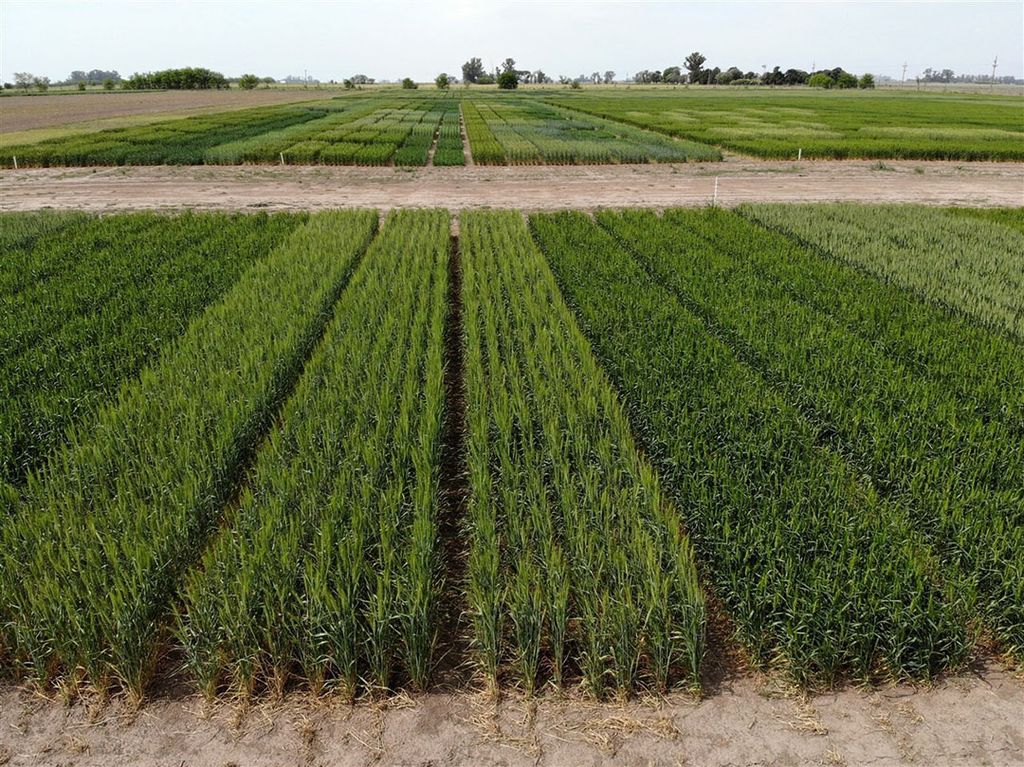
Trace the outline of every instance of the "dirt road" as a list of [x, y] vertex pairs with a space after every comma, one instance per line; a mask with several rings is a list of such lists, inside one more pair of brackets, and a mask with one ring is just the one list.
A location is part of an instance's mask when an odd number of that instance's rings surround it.
[[9, 170], [0, 173], [0, 210], [75, 209], [106, 211], [139, 209], [306, 210], [367, 206], [384, 210], [400, 207], [446, 207], [452, 210], [486, 207], [511, 207], [529, 210], [639, 206], [660, 207], [710, 204], [714, 200], [725, 206], [754, 201], [851, 201], [983, 206], [1024, 206], [1024, 165], [1011, 163], [885, 162], [849, 161], [763, 162], [732, 160], [723, 163], [663, 165], [425, 168], [301, 166], [66, 168]]

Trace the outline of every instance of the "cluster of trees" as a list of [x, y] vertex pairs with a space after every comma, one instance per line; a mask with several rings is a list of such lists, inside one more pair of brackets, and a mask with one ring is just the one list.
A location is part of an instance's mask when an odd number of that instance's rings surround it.
[[[664, 69], [641, 70], [632, 77], [635, 83], [765, 85], [808, 85], [826, 88], [874, 88], [874, 77], [867, 73], [859, 78], [840, 68], [810, 72], [792, 68], [783, 71], [779, 66], [759, 74], [734, 67], [726, 69], [704, 67], [708, 59], [696, 50], [686, 57], [681, 67], [674, 65]], [[514, 89], [521, 83], [535, 83], [544, 84], [554, 82], [541, 70], [532, 71], [517, 69], [515, 59], [508, 58], [491, 73], [486, 70], [480, 58], [474, 56], [462, 65], [463, 81], [468, 84], [498, 84], [500, 88]], [[580, 75], [574, 78], [559, 75], [558, 82], [571, 87], [580, 87], [585, 83], [610, 85], [615, 81], [616, 73], [611, 70]], [[451, 81], [445, 73], [445, 85], [438, 83], [438, 88], [447, 87]]]
[[32, 88], [44, 93], [50, 86], [50, 78], [38, 76], [27, 72], [14, 72], [14, 83], [4, 83], [4, 89], [20, 88], [26, 91]]
[[80, 70], [72, 71], [63, 84], [72, 85], [83, 83], [90, 85], [98, 85], [106, 83], [108, 80], [115, 84], [120, 83], [122, 78], [117, 70], [112, 70], [108, 71], [102, 70], [94, 69], [87, 72]]
[[147, 89], [178, 89], [185, 90], [208, 89], [222, 89], [230, 87], [228, 81], [223, 74], [204, 68], [189, 68], [170, 69], [144, 74], [136, 73], [123, 83], [123, 87], [130, 90]]
[[962, 74], [958, 75], [951, 69], [936, 70], [929, 67], [925, 69], [917, 79], [921, 82], [942, 83], [982, 83], [1019, 84], [1021, 81], [1012, 75], [1003, 76], [994, 78], [991, 74]]
[[376, 80], [363, 74], [357, 74], [343, 80], [343, 85], [345, 89], [353, 89], [361, 86], [374, 84]]
[[634, 75], [634, 81], [641, 84], [660, 83], [678, 84], [757, 85], [783, 86], [788, 85], [807, 85], [826, 88], [874, 88], [874, 77], [870, 74], [864, 74], [859, 78], [841, 68], [811, 72], [793, 68], [784, 71], [778, 66], [759, 75], [752, 71], [744, 71], [735, 66], [724, 69], [703, 67], [707, 60], [700, 52], [692, 52], [684, 61], [683, 66], [672, 66], [662, 70], [642, 70]]
[[263, 77], [261, 78], [254, 74], [243, 74], [238, 80], [238, 84], [240, 88], [247, 90], [255, 89], [258, 85], [263, 84], [266, 89], [277, 81], [271, 77]]
[[531, 84], [546, 84], [554, 82], [543, 70], [518, 69], [515, 60], [510, 57], [505, 59], [500, 66], [495, 68], [493, 74], [486, 71], [480, 58], [476, 57], [470, 59], [462, 65], [462, 81], [467, 84], [497, 84], [500, 89], [516, 89], [520, 83]]

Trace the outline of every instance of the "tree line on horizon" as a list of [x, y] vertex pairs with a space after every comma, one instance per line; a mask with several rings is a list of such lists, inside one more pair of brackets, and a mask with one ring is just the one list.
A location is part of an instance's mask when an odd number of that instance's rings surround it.
[[[661, 69], [646, 69], [636, 72], [629, 81], [637, 84], [702, 85], [752, 85], [785, 86], [803, 85], [822, 88], [875, 88], [875, 78], [870, 72], [857, 76], [839, 67], [808, 72], [797, 68], [764, 70], [761, 74], [731, 66], [726, 69], [705, 67], [707, 57], [696, 51], [686, 57], [682, 65], [674, 65]], [[73, 70], [65, 80], [52, 83], [50, 79], [25, 72], [14, 72], [14, 82], [3, 82], [3, 90], [19, 89], [45, 92], [52, 85], [77, 85], [80, 91], [90, 86], [101, 86], [106, 90], [183, 90], [228, 89], [234, 84], [245, 90], [277, 83], [278, 79], [247, 73], [237, 78], [227, 78], [222, 73], [200, 67], [186, 67], [134, 74], [125, 80], [117, 70]], [[496, 85], [502, 89], [515, 89], [521, 84], [554, 84], [556, 80], [541, 70], [520, 69], [510, 56], [492, 71], [485, 69], [481, 57], [472, 57], [461, 66], [463, 84]], [[919, 83], [991, 83], [1014, 84], [1020, 82], [1014, 76], [957, 75], [950, 69], [939, 70], [928, 68], [914, 79]], [[559, 75], [557, 83], [578, 89], [584, 84], [607, 85], [619, 83], [613, 69], [570, 77]], [[342, 80], [343, 87], [350, 89], [377, 83], [376, 79], [361, 73]], [[445, 89], [460, 82], [455, 76], [442, 71], [433, 81], [438, 88]], [[321, 85], [319, 79], [290, 75], [280, 81], [286, 84]], [[407, 76], [400, 81], [403, 88], [417, 88], [419, 83]]]

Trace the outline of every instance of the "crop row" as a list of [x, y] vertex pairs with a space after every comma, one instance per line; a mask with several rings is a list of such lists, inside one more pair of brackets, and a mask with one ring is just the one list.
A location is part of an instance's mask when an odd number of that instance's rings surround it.
[[168, 121], [145, 126], [99, 131], [8, 148], [1, 160], [4, 167], [12, 167], [16, 156], [19, 167], [36, 166], [271, 163], [314, 164], [425, 165], [437, 127], [446, 113], [458, 112], [458, 101], [446, 98], [402, 99], [352, 97], [297, 106], [268, 107]]
[[681, 162], [689, 160], [721, 160], [718, 150], [692, 142], [672, 141], [652, 132], [597, 117], [586, 116], [537, 101], [508, 102], [501, 99], [479, 100], [475, 113], [487, 126], [509, 164], [585, 164], [608, 163]]
[[0, 167], [13, 167], [15, 157], [19, 166], [52, 166], [202, 164], [207, 151], [219, 145], [239, 141], [322, 117], [327, 113], [327, 108], [305, 107], [263, 107], [256, 109], [193, 117], [138, 127], [114, 129], [47, 140], [33, 144], [8, 148], [0, 158]]
[[639, 456], [622, 408], [560, 297], [552, 275], [530, 237], [522, 216], [513, 212], [469, 212], [461, 220], [467, 368], [469, 502], [466, 527], [469, 539], [467, 592], [477, 658], [488, 680], [496, 686], [500, 667], [507, 663], [524, 690], [533, 691], [544, 668], [558, 686], [567, 667], [579, 670], [590, 692], [600, 696], [608, 683], [621, 694], [629, 694], [639, 682], [664, 690], [673, 677], [697, 681], [704, 641], [704, 604], [691, 548], [677, 514], [664, 497], [653, 471]]
[[223, 678], [236, 690], [250, 694], [260, 680], [281, 689], [295, 671], [318, 690], [327, 685], [353, 695], [361, 679], [372, 688], [388, 688], [400, 668], [417, 687], [427, 684], [436, 632], [434, 617], [438, 583], [436, 518], [442, 405], [443, 336], [447, 306], [448, 215], [444, 211], [392, 213], [338, 303], [334, 318], [281, 417], [283, 424], [260, 453], [252, 477], [225, 530], [187, 581], [180, 631], [189, 669], [205, 691], [212, 693]]
[[83, 674], [100, 685], [113, 676], [138, 693], [151, 675], [166, 616], [182, 575], [214, 528], [227, 501], [236, 493], [242, 470], [298, 376], [308, 353], [321, 333], [336, 298], [377, 224], [375, 213], [340, 213], [318, 216], [294, 231], [281, 246], [250, 269], [222, 299], [199, 317], [148, 369], [120, 391], [86, 428], [74, 428], [40, 474], [30, 476], [23, 498], [0, 519], [0, 631], [15, 660], [37, 679]]
[[799, 157], [920, 159], [925, 160], [1024, 160], [1024, 135], [1015, 98], [985, 95], [881, 93], [819, 93], [812, 90], [725, 92], [715, 89], [703, 92], [666, 90], [659, 92], [618, 91], [548, 94], [545, 102], [688, 140], [761, 157], [791, 159]]
[[38, 271], [42, 265], [33, 262], [31, 254], [33, 246], [38, 239], [58, 230], [69, 230], [90, 220], [87, 214], [76, 212], [60, 212], [44, 210], [39, 212], [5, 212], [0, 219], [3, 225], [0, 229], [0, 252], [4, 256], [0, 263], [0, 295], [4, 295], [22, 286], [30, 284], [45, 273]]
[[[1012, 647], [1024, 647], [1024, 607], [1017, 597], [1024, 592], [1024, 446], [1020, 418], [1015, 424], [974, 412], [976, 406], [957, 397], [945, 382], [890, 358], [875, 342], [850, 330], [838, 319], [794, 297], [785, 284], [772, 278], [751, 262], [754, 258], [775, 262], [788, 261], [792, 247], [783, 238], [757, 237], [760, 230], [736, 216], [677, 210], [659, 219], [649, 212], [601, 213], [597, 219], [663, 284], [669, 288], [740, 356], [808, 417], [818, 430], [817, 442], [832, 445], [870, 478], [876, 491], [906, 509], [946, 566], [945, 580], [956, 583], [972, 608]], [[1018, 350], [1006, 345], [1004, 367], [1014, 366]], [[1023, 376], [1012, 389], [1019, 403]]]
[[439, 128], [436, 148], [433, 158], [433, 166], [460, 166], [465, 164], [465, 154], [461, 130], [461, 112], [458, 102], [453, 102], [444, 112]]
[[475, 101], [467, 100], [462, 103], [462, 109], [465, 128], [470, 149], [475, 164], [484, 165], [503, 165], [507, 162], [504, 149], [481, 114]]
[[968, 218], [983, 220], [1002, 225], [1024, 234], [1024, 207], [1016, 208], [988, 208], [984, 209], [970, 208], [951, 208], [946, 211], [951, 215], [956, 215]]
[[750, 216], [765, 226], [789, 233], [808, 246], [827, 252], [833, 257], [861, 267], [870, 272], [992, 326], [1024, 338], [1024, 234], [1005, 227], [948, 214], [944, 211], [921, 207], [844, 205], [754, 206], [747, 209]]
[[254, 262], [271, 250], [297, 223], [296, 217], [193, 214], [170, 218], [146, 213], [100, 219], [82, 219], [74, 226], [37, 239], [32, 248], [18, 253], [18, 268], [2, 275], [28, 275], [36, 280], [29, 285], [15, 284], [0, 300], [7, 322], [0, 331], [0, 480], [21, 485], [28, 471], [38, 468], [71, 424], [81, 422], [159, 352], [163, 345], [184, 331], [192, 317], [220, 296]]
[[[457, 651], [452, 615], [463, 609], [472, 662], [492, 687], [511, 681], [527, 691], [581, 681], [594, 696], [700, 683], [706, 607], [697, 560], [754, 659], [812, 680], [883, 675], [929, 676], [962, 662], [983, 629], [1011, 654], [1024, 648], [1024, 361], [1018, 336], [985, 317], [1000, 294], [988, 283], [1015, 269], [1016, 217], [936, 213], [944, 246], [887, 208], [751, 208], [703, 211], [562, 213], [467, 212], [460, 219], [461, 250], [449, 259], [449, 218], [444, 211], [394, 212], [378, 236], [372, 211], [299, 216], [150, 215], [12, 217], [0, 271], [0, 302], [15, 321], [0, 328], [5, 396], [3, 431], [9, 475], [0, 496], [0, 659], [36, 680], [112, 680], [141, 693], [168, 643], [175, 644], [191, 677], [206, 693], [280, 691], [295, 680], [352, 695], [400, 686], [427, 687], [440, 657]], [[881, 271], [885, 247], [893, 274], [921, 275], [927, 258], [975, 289], [974, 313], [949, 309], [953, 302]], [[464, 406], [463, 468], [450, 466], [441, 451], [442, 424], [459, 425]], [[403, 124], [443, 125], [456, 104], [439, 98], [416, 124], [408, 114], [384, 116]], [[950, 257], [973, 243], [988, 248], [973, 274]], [[442, 503], [465, 477], [465, 517]], [[838, 221], [845, 238], [822, 236], [813, 221]]]
[[959, 661], [968, 647], [962, 601], [953, 584], [936, 579], [938, 560], [901, 505], [882, 498], [837, 451], [819, 442], [815, 427], [756, 370], [749, 366], [669, 289], [656, 282], [612, 236], [581, 214], [564, 213], [530, 217], [536, 239], [550, 260], [561, 287], [626, 400], [634, 424], [665, 477], [743, 639], [756, 659], [785, 665], [795, 676], [833, 678], [850, 673], [863, 676], [880, 671], [925, 676]]

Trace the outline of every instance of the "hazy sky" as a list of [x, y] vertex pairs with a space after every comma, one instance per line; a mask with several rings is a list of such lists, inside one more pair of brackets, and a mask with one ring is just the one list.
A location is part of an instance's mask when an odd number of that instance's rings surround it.
[[231, 76], [247, 72], [280, 77], [305, 71], [324, 81], [361, 73], [380, 79], [432, 79], [440, 70], [458, 74], [465, 59], [478, 55], [489, 69], [511, 55], [520, 68], [541, 69], [553, 77], [613, 69], [620, 76], [681, 63], [686, 54], [697, 49], [707, 56], [709, 65], [759, 71], [763, 65], [801, 68], [841, 66], [856, 73], [867, 72], [898, 77], [904, 60], [909, 78], [929, 67], [965, 73], [989, 73], [993, 57], [999, 55], [998, 74], [1024, 77], [1024, 0], [993, 0], [989, 2], [605, 2], [542, 2], [494, 0], [365, 0], [359, 3], [336, 0], [0, 0], [0, 80], [11, 80], [16, 70], [63, 80], [72, 70], [117, 69], [122, 75], [177, 66], [205, 66]]

